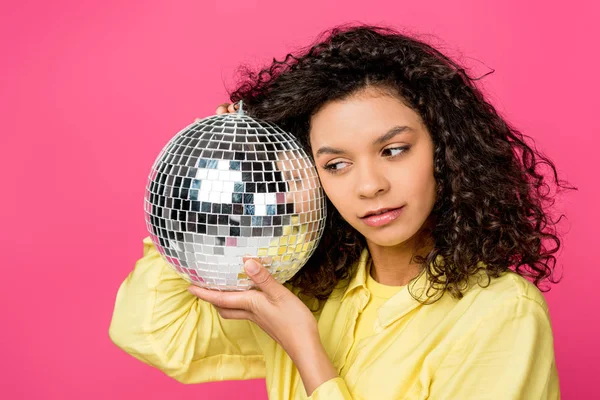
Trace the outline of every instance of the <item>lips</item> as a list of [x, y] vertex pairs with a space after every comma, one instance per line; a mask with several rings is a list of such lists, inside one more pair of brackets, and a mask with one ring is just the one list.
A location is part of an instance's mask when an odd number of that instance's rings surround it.
[[372, 211], [366, 214], [360, 219], [364, 224], [373, 228], [377, 228], [389, 225], [400, 217], [403, 212], [403, 206], [396, 208], [384, 208]]
[[372, 210], [368, 212], [361, 217], [359, 218], [366, 218], [370, 216], [382, 214], [389, 211], [401, 208], [404, 206], [399, 206], [401, 207], [397, 207], [381, 208], [376, 210]]

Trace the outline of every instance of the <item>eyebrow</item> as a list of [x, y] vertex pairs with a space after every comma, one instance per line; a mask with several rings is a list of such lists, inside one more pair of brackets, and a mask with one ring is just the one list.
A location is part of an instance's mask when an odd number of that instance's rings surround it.
[[[407, 126], [394, 126], [384, 134], [373, 141], [372, 146], [381, 144], [389, 140], [398, 135], [406, 132], [412, 129]], [[322, 146], [324, 147], [319, 148], [316, 154], [317, 157], [322, 154], [335, 154], [333, 155], [343, 154], [344, 152], [343, 150], [330, 147], [326, 146]]]

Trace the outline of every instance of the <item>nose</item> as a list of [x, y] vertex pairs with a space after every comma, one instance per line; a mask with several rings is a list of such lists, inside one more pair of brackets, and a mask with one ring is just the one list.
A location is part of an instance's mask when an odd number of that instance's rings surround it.
[[377, 196], [386, 192], [389, 190], [390, 183], [384, 173], [373, 166], [367, 165], [360, 168], [357, 175], [356, 188], [357, 193], [360, 198], [369, 198]]

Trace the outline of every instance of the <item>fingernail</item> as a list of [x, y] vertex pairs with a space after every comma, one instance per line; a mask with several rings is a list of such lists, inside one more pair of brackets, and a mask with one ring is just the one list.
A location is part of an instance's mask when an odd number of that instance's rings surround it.
[[257, 274], [260, 268], [260, 267], [257, 262], [252, 260], [248, 260], [245, 264], [244, 266], [246, 271], [251, 275]]

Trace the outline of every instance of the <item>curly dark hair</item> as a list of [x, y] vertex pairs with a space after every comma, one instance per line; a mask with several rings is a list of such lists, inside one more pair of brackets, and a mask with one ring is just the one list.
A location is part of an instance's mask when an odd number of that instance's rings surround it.
[[[414, 261], [421, 264], [436, 294], [447, 292], [460, 299], [468, 286], [468, 279], [483, 270], [491, 280], [509, 269], [530, 279], [542, 290], [542, 280], [557, 283], [554, 272], [560, 241], [555, 228], [560, 219], [553, 221], [544, 207], [555, 203], [548, 182], [539, 167], [544, 164], [550, 168], [554, 182], [558, 188], [576, 189], [559, 180], [553, 162], [525, 142], [525, 136], [503, 119], [475, 85], [475, 81], [462, 66], [427, 43], [388, 27], [364, 25], [338, 26], [322, 33], [314, 44], [301, 50], [297, 55], [287, 54], [281, 62], [274, 58], [271, 65], [257, 72], [246, 66], [239, 67], [241, 77], [236, 90], [229, 92], [232, 103], [242, 100], [249, 115], [278, 125], [295, 136], [311, 156], [309, 135], [311, 117], [327, 102], [346, 98], [367, 87], [376, 87], [393, 92], [409, 107], [420, 115], [434, 142], [434, 176], [438, 188], [432, 216], [434, 222], [427, 233], [433, 237], [433, 248], [426, 257], [415, 256]], [[366, 244], [365, 238], [347, 223], [327, 199], [328, 214], [323, 238], [309, 261], [289, 282], [304, 295], [325, 300], [339, 282], [351, 276], [352, 268]], [[438, 266], [438, 255], [444, 259]]]

